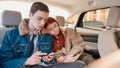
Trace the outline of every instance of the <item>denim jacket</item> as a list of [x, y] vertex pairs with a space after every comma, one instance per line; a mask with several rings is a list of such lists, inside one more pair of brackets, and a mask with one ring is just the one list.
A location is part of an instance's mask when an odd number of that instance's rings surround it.
[[[1, 64], [0, 68], [24, 68], [24, 64], [26, 60], [29, 56], [30, 39], [30, 38], [29, 34], [27, 34], [21, 35], [20, 32], [21, 29], [20, 28], [16, 28], [14, 29], [13, 29], [9, 31], [6, 32], [3, 39], [1, 48], [0, 49], [0, 66]], [[42, 34], [38, 36], [37, 47], [38, 45], [38, 51], [41, 51], [45, 53], [49, 53], [48, 54], [52, 52], [52, 38], [50, 34]]]

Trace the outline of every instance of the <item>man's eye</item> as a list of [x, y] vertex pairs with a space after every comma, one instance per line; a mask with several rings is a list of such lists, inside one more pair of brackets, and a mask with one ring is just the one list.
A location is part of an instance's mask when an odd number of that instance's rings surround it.
[[41, 18], [37, 20], [43, 20]]

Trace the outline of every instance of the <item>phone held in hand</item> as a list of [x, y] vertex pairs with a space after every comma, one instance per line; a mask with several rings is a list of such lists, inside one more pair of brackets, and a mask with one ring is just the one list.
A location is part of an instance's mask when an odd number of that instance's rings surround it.
[[39, 53], [44, 53], [46, 54], [42, 54], [38, 56], [40, 57], [47, 56], [48, 54], [47, 53], [39, 51], [41, 52]]
[[48, 55], [39, 55], [39, 57], [43, 57]]

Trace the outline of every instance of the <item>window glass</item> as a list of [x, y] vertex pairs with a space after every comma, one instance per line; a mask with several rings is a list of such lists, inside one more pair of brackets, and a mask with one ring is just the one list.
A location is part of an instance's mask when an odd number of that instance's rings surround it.
[[102, 29], [106, 27], [104, 26], [106, 22], [108, 15], [109, 8], [106, 9], [101, 9], [92, 11], [88, 11], [85, 15], [83, 19], [83, 27], [97, 29], [101, 29], [102, 27]]

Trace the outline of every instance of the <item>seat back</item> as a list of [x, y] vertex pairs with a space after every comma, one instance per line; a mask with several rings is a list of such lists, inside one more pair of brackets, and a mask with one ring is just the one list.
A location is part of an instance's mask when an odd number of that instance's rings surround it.
[[21, 18], [21, 13], [17, 11], [15, 11], [5, 10], [4, 12], [3, 10], [2, 19], [2, 25], [6, 27], [17, 27], [18, 26], [20, 22], [22, 17]]
[[113, 52], [114, 51], [118, 49], [117, 42], [117, 38], [115, 32], [117, 31], [113, 30], [107, 30], [105, 31], [104, 31], [99, 34], [98, 43], [98, 50], [101, 57], [108, 54]]
[[10, 30], [15, 27], [17, 27], [21, 21], [22, 17], [20, 12], [16, 11], [5, 10], [4, 12], [3, 10], [2, 17], [1, 18], [3, 27], [1, 28], [0, 29], [0, 46], [2, 43], [2, 39], [6, 31]]
[[108, 18], [106, 24], [107, 27], [115, 28], [120, 27], [120, 8], [118, 7], [113, 6], [113, 8], [112, 6], [109, 10]]
[[63, 16], [56, 16], [56, 20], [57, 20], [60, 26], [64, 26], [65, 24], [65, 20]]
[[120, 20], [120, 8], [116, 7], [111, 7], [109, 11], [108, 18], [106, 24], [109, 29], [101, 32], [100, 34], [99, 32], [98, 43], [98, 50], [101, 57], [108, 54], [113, 52], [114, 51], [118, 50], [119, 49], [117, 43], [118, 40], [116, 34], [117, 29], [120, 29], [117, 27], [120, 27], [119, 23], [120, 24], [119, 18]]

